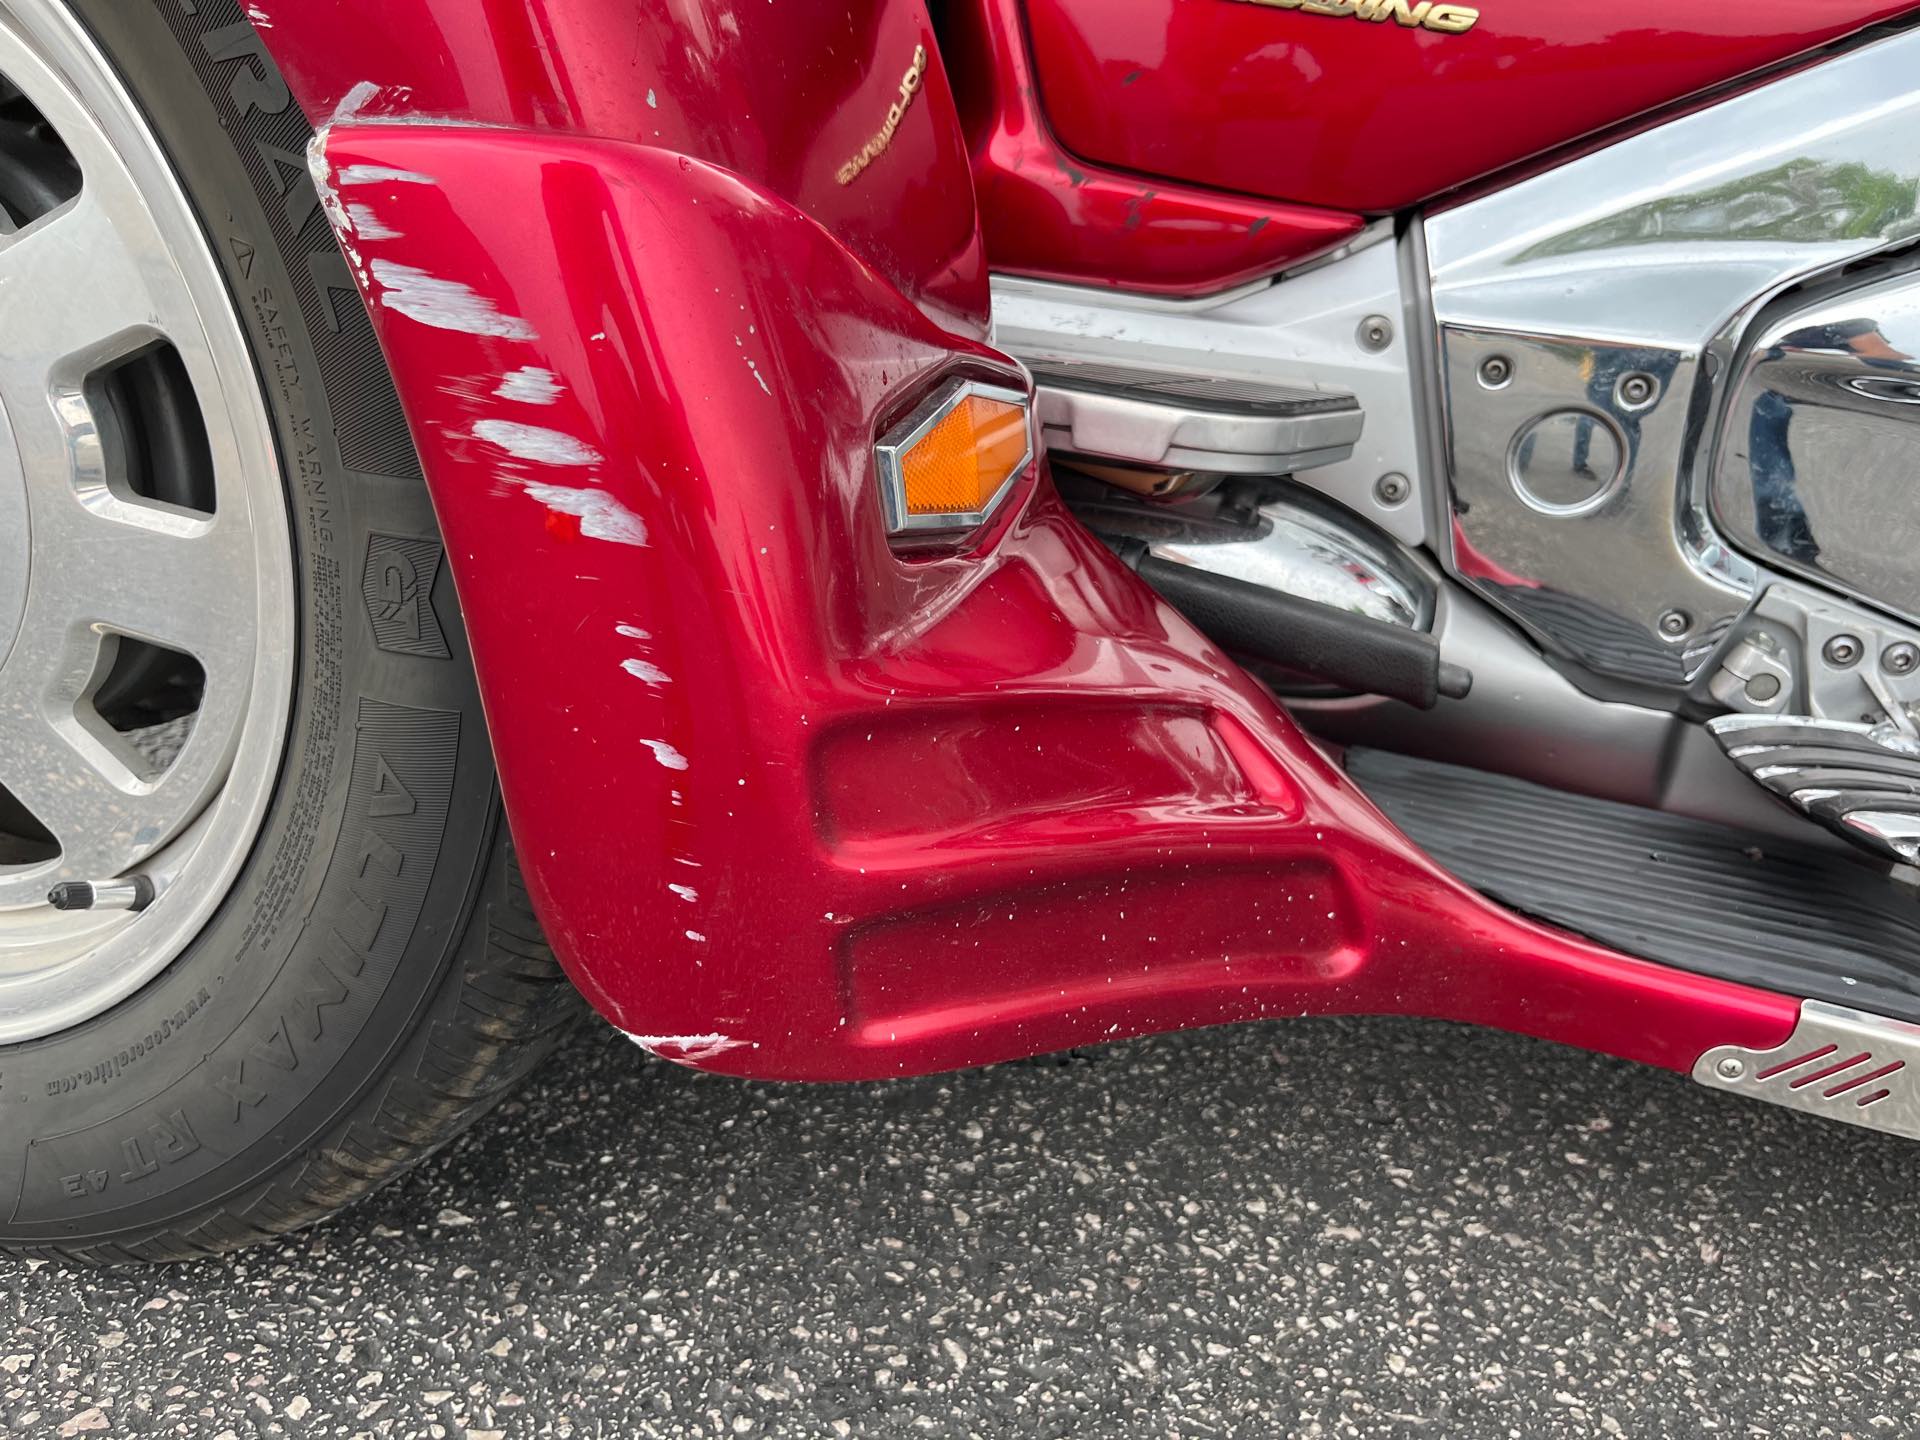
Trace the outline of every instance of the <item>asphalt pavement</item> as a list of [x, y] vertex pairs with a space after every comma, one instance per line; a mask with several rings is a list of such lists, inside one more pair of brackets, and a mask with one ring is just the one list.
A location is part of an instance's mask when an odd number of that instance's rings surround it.
[[39, 1436], [894, 1436], [1908, 1436], [1920, 1434], [1920, 1345], [1915, 1278], [1920, 1149], [1700, 1089], [1684, 1079], [1507, 1036], [1405, 1021], [1295, 1021], [1157, 1039], [967, 1074], [865, 1087], [797, 1088], [728, 1082], [656, 1062], [596, 1024], [468, 1141], [320, 1231], [214, 1263], [109, 1273], [0, 1262], [0, 1427]]

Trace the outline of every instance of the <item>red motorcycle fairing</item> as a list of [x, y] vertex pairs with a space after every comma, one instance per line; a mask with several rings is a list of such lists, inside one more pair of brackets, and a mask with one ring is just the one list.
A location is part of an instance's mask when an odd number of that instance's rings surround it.
[[[1476, 179], [1892, 19], [1920, 13], [1916, 0], [1572, 0], [1481, 0], [1479, 21], [1463, 34], [1402, 25], [1391, 3], [1372, 21], [1353, 13], [1318, 13], [1276, 0], [1030, 0], [1027, 8], [1045, 115], [1064, 146], [1079, 160], [1333, 210], [1386, 213], [1419, 204]], [[1365, 8], [1328, 0], [1322, 11]]]
[[941, 50], [958, 78], [956, 98], [973, 157], [974, 180], [993, 268], [1004, 273], [1168, 296], [1200, 296], [1259, 279], [1353, 239], [1365, 225], [1361, 216], [1266, 201], [1104, 169], [1064, 152], [1042, 116], [1028, 49], [1021, 0], [960, 0], [941, 9]]
[[[883, 152], [829, 224], [765, 182], [702, 156], [538, 125], [382, 123], [363, 108], [322, 135], [316, 166], [410, 418], [463, 604], [520, 859], [552, 943], [584, 991], [611, 1020], [660, 1055], [730, 1073], [797, 1078], [871, 1077], [963, 1066], [1163, 1029], [1280, 1015], [1385, 1011], [1479, 1021], [1685, 1070], [1710, 1046], [1777, 1046], [1794, 1027], [1797, 1001], [1640, 962], [1514, 916], [1457, 884], [1416, 851], [1245, 675], [1142, 586], [1063, 511], [1037, 464], [1007, 508], [965, 552], [915, 559], [887, 545], [871, 467], [874, 437], [938, 376], [968, 368], [1008, 375], [1003, 356], [933, 321], [913, 278], [952, 274], [951, 233], [872, 218], [904, 201]], [[860, 136], [890, 93], [900, 41], [925, 45], [923, 11], [898, 3], [870, 11], [840, 81], [757, 95], [756, 124]], [[892, 143], [941, 160], [924, 185], [965, 194], [965, 160], [924, 126], [954, 127], [950, 110], [910, 106]], [[855, 149], [821, 146], [786, 181], [800, 195]], [[572, 94], [606, 80], [590, 67], [551, 87]]]
[[[828, 15], [812, 4], [716, 4], [701, 0], [516, 0], [476, 6], [469, 0], [262, 0], [247, 7], [266, 19], [260, 33], [313, 124], [320, 127], [344, 108], [361, 120], [393, 115], [594, 135], [702, 157], [752, 179], [803, 209], [949, 329], [984, 337], [988, 316], [985, 261], [945, 70], [933, 57], [934, 37], [919, 0], [851, 0]], [[855, 183], [842, 182], [839, 172], [885, 128], [888, 142]], [[927, 53], [912, 97], [902, 104], [903, 82], [921, 47]], [[894, 105], [903, 104], [899, 122], [887, 125]]]

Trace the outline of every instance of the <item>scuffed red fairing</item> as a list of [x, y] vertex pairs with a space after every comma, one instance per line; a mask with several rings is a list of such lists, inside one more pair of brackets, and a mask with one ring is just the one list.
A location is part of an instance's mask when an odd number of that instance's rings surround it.
[[[291, 54], [288, 64], [317, 113], [371, 84], [323, 136], [316, 167], [406, 406], [459, 586], [522, 865], [556, 950], [602, 1012], [662, 1055], [732, 1073], [839, 1079], [946, 1068], [1180, 1026], [1303, 1013], [1374, 1011], [1468, 1018], [1685, 1069], [1710, 1044], [1774, 1045], [1793, 1027], [1794, 1001], [1664, 970], [1524, 921], [1464, 890], [1415, 852], [1244, 674], [1141, 586], [1064, 512], [1037, 463], [987, 530], [955, 553], [904, 555], [887, 545], [871, 466], [874, 437], [940, 376], [971, 371], [1022, 384], [1018, 369], [980, 340], [985, 300], [964, 146], [937, 63], [882, 150], [847, 184], [835, 176], [886, 121], [911, 55], [933, 37], [919, 5], [716, 7], [646, 16], [625, 5], [509, 6], [535, 35], [462, 5], [411, 0], [381, 12], [424, 52], [375, 41], [357, 58]], [[275, 26], [275, 45], [322, 46], [317, 27], [366, 18], [359, 5], [331, 4]], [[630, 48], [587, 39], [587, 21], [624, 25]]]

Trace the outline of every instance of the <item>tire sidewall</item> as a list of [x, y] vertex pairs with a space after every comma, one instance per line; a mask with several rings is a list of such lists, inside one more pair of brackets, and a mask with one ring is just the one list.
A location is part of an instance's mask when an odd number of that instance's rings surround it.
[[268, 1178], [302, 1152], [386, 1073], [425, 1020], [473, 908], [497, 824], [490, 758], [459, 617], [416, 458], [375, 337], [322, 212], [304, 158], [311, 130], [249, 21], [231, 0], [71, 0], [165, 147], [223, 271], [258, 371], [280, 455], [296, 557], [298, 621], [295, 692], [278, 782], [258, 842], [221, 910], [164, 974], [108, 1013], [53, 1037], [0, 1049], [0, 1241], [124, 1234], [194, 1212]]

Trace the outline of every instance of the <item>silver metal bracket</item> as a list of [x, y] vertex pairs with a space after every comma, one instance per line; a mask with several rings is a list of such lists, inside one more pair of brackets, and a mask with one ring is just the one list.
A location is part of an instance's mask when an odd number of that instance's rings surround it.
[[1111, 364], [1033, 360], [1029, 362], [1038, 388], [1037, 409], [1049, 449], [1099, 459], [1222, 473], [1280, 475], [1348, 459], [1362, 434], [1365, 416], [1355, 396], [1347, 393], [1215, 377], [1165, 374]]
[[1920, 1026], [1814, 1000], [1803, 1001], [1799, 1022], [1786, 1043], [1773, 1050], [1756, 1051], [1737, 1046], [1721, 1046], [1703, 1053], [1693, 1068], [1693, 1078], [1705, 1086], [1745, 1094], [1792, 1109], [1911, 1139], [1920, 1137]]

